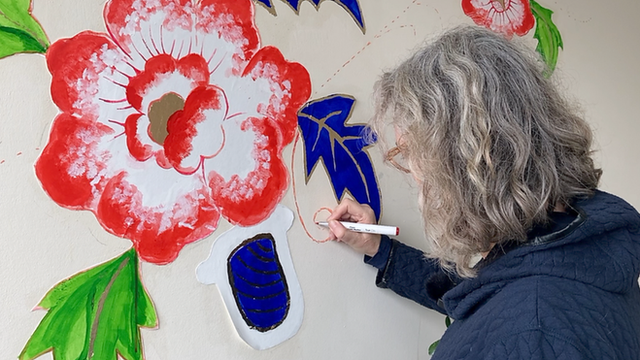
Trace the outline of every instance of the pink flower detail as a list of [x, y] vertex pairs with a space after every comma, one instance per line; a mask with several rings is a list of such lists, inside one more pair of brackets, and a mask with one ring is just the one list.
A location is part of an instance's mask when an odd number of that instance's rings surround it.
[[310, 95], [310, 80], [306, 69], [298, 63], [287, 62], [276, 47], [261, 47], [254, 23], [254, 9], [251, 0], [109, 0], [105, 6], [104, 16], [108, 34], [84, 31], [69, 39], [62, 39], [52, 44], [46, 55], [48, 67], [52, 75], [51, 96], [61, 112], [53, 121], [49, 141], [35, 165], [36, 174], [49, 196], [63, 207], [92, 211], [104, 228], [112, 234], [130, 239], [143, 260], [164, 265], [174, 260], [184, 245], [208, 236], [216, 229], [220, 216], [235, 224], [246, 226], [258, 224], [270, 215], [288, 187], [289, 175], [282, 158], [282, 149], [294, 139], [297, 123], [297, 111]]
[[535, 22], [528, 0], [462, 0], [462, 7], [465, 14], [471, 17], [476, 24], [486, 27], [496, 32], [504, 34], [507, 38], [511, 38], [514, 33], [520, 36], [524, 35], [534, 26]]

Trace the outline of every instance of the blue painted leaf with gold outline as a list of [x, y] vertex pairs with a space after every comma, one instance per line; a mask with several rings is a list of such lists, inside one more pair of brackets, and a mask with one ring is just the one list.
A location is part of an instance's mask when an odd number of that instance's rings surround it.
[[301, 108], [298, 113], [298, 123], [304, 141], [305, 153], [306, 181], [308, 181], [315, 168], [321, 159], [330, 179], [337, 199], [341, 200], [346, 190], [360, 203], [369, 204], [374, 211], [377, 219], [381, 216], [381, 196], [372, 162], [366, 149], [376, 141], [375, 135], [367, 136], [368, 126], [361, 124], [351, 125], [345, 124], [351, 115], [355, 99], [349, 95], [335, 94], [319, 99], [310, 101]]
[[[364, 33], [365, 29], [364, 19], [362, 13], [358, 0], [331, 0], [338, 4], [348, 12]], [[304, 0], [281, 0], [287, 3], [296, 13], [300, 10], [300, 5]], [[273, 14], [275, 15], [275, 9], [272, 0], [254, 0], [264, 6]], [[323, 0], [309, 0], [317, 9]]]
[[255, 1], [261, 4], [269, 9], [273, 9], [273, 3], [272, 5], [271, 0], [257, 0]]

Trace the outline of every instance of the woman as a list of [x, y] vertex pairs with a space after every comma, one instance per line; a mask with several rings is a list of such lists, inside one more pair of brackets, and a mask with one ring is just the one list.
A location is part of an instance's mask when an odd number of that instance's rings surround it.
[[385, 124], [394, 125], [397, 144], [387, 152], [387, 161], [413, 176], [420, 192], [419, 200], [429, 250], [427, 254], [387, 237], [347, 231], [337, 220], [371, 223], [376, 222], [372, 209], [349, 200], [343, 201], [328, 219], [333, 238], [366, 255], [364, 261], [380, 269], [375, 283], [453, 318], [432, 359], [640, 359], [640, 290], [637, 283], [640, 270], [640, 215], [630, 205], [615, 196], [596, 190], [602, 170], [594, 167], [591, 148], [592, 132], [544, 75], [545, 69], [534, 53], [479, 27], [464, 27], [451, 30], [410, 57], [396, 69], [383, 75], [376, 85], [376, 110], [371, 126], [381, 134]]

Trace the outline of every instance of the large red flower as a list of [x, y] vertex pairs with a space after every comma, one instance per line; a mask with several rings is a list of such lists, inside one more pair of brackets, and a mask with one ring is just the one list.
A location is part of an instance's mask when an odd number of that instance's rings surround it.
[[507, 38], [511, 38], [514, 33], [520, 36], [524, 35], [535, 25], [535, 20], [528, 0], [462, 0], [462, 6], [464, 13], [473, 19], [476, 24], [486, 27], [496, 32], [504, 34]]
[[104, 16], [108, 34], [85, 31], [72, 38], [59, 40], [50, 47], [46, 55], [48, 67], [52, 75], [51, 95], [61, 112], [53, 122], [49, 141], [34, 168], [45, 190], [55, 202], [67, 208], [91, 210], [105, 229], [116, 235], [130, 239], [143, 259], [162, 264], [173, 261], [183, 246], [211, 234], [222, 216], [234, 224], [253, 225], [267, 218], [281, 199], [288, 185], [289, 177], [281, 155], [283, 147], [291, 142], [296, 130], [297, 110], [310, 96], [310, 78], [303, 65], [285, 60], [279, 50], [273, 47], [260, 47], [251, 0], [109, 0], [105, 6]]

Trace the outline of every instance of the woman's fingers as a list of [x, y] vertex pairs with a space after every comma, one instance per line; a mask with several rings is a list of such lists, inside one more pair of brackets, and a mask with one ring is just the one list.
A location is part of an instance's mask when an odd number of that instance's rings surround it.
[[347, 233], [348, 231], [339, 221], [335, 220], [329, 220], [328, 222], [330, 231], [334, 236], [336, 239], [342, 241], [342, 240]]
[[364, 204], [360, 204], [348, 198], [343, 200], [334, 210], [327, 220], [336, 220], [366, 223], [374, 223], [376, 222], [374, 213], [368, 205]]
[[329, 224], [330, 231], [333, 233], [337, 240], [343, 242], [348, 245], [357, 252], [371, 256], [373, 256], [377, 253], [381, 239], [381, 235], [354, 232], [347, 229], [337, 220], [331, 220]]
[[373, 211], [367, 204], [360, 204], [350, 199], [344, 199], [333, 211], [327, 219], [331, 234], [329, 239], [340, 241], [345, 243], [358, 252], [372, 256], [377, 252], [380, 241], [380, 235], [359, 233], [351, 231], [341, 224], [340, 221], [346, 221], [370, 224], [376, 224], [376, 219]]
[[345, 199], [335, 208], [331, 214], [327, 219], [327, 221], [336, 220], [347, 220], [345, 219], [351, 215], [347, 212], [349, 211], [347, 205], [347, 203], [348, 199]]

